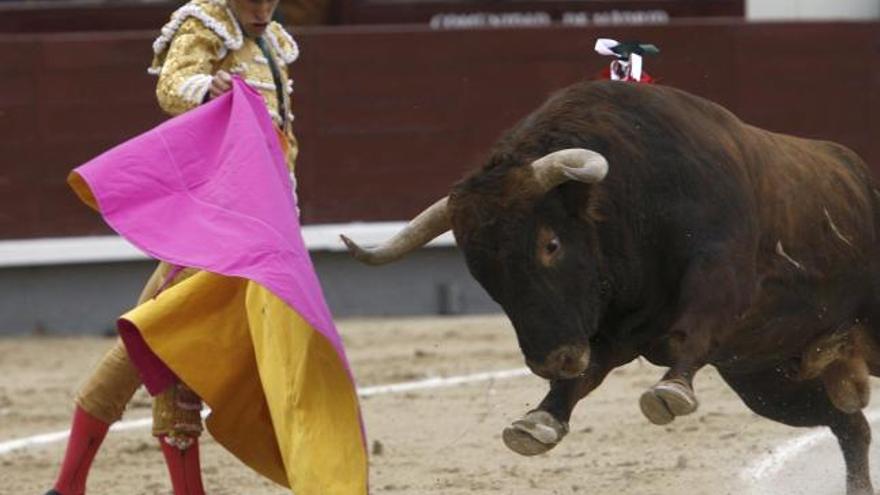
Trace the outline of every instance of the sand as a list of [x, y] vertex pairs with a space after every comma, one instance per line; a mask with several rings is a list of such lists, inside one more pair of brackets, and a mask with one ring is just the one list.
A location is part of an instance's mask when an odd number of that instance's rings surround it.
[[[740, 476], [743, 470], [781, 443], [806, 432], [770, 422], [751, 413], [710, 368], [700, 372], [695, 385], [701, 402], [700, 410], [667, 426], [654, 426], [642, 417], [637, 405], [639, 394], [661, 376], [662, 370], [638, 360], [615, 371], [599, 389], [580, 403], [571, 421], [571, 432], [559, 446], [544, 455], [528, 458], [509, 451], [501, 441], [501, 430], [540, 401], [546, 392], [546, 382], [532, 375], [442, 388], [372, 396], [361, 401], [371, 446], [371, 493], [411, 495], [536, 494], [544, 495], [587, 494], [721, 495], [747, 493], [751, 481]], [[338, 322], [360, 387], [523, 367], [511, 326], [503, 316], [474, 317], [346, 320]], [[77, 385], [113, 342], [107, 338], [0, 338], [0, 442], [67, 428]], [[89, 481], [89, 494], [170, 494], [170, 488], [160, 451], [146, 428], [110, 433], [95, 463]], [[63, 452], [63, 442], [0, 454], [0, 494], [42, 494], [50, 485]], [[250, 471], [205, 435], [203, 442], [203, 473], [208, 494], [280, 494], [288, 492]], [[150, 399], [140, 390], [127, 411], [125, 420], [150, 417]]]

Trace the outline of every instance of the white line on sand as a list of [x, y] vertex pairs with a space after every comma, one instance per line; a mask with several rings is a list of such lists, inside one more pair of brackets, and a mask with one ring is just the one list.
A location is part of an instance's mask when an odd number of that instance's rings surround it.
[[[823, 427], [798, 436], [780, 445], [767, 454], [762, 456], [743, 470], [740, 474], [741, 479], [754, 482], [762, 480], [776, 474], [789, 462], [821, 442], [832, 440], [833, 436], [829, 430]], [[880, 409], [866, 411], [866, 417], [869, 423], [873, 425], [880, 417]]]
[[[526, 368], [513, 369], [478, 373], [467, 375], [447, 377], [437, 377], [416, 381], [359, 388], [358, 395], [362, 397], [399, 393], [418, 390], [450, 387], [478, 382], [514, 378], [530, 375], [530, 371]], [[65, 440], [69, 435], [70, 430], [64, 430], [0, 442], [0, 455], [25, 448], [59, 442]], [[150, 427], [152, 423], [151, 417], [115, 423], [109, 430], [113, 431], [123, 431]], [[203, 416], [207, 415], [209, 411], [203, 411]]]

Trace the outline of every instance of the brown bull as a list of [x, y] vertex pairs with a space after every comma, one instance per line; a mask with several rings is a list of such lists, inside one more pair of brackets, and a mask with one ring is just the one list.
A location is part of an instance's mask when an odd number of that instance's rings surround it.
[[563, 90], [505, 134], [494, 147], [485, 166], [457, 184], [449, 196], [432, 205], [385, 245], [367, 251], [344, 238], [356, 258], [375, 264], [393, 261], [451, 228], [473, 276], [510, 317], [527, 364], [537, 374], [550, 380], [550, 391], [539, 406], [503, 432], [509, 448], [526, 455], [547, 451], [564, 437], [574, 404], [598, 386], [611, 370], [640, 356], [670, 369], [661, 381], [641, 396], [642, 412], [659, 425], [697, 409], [691, 378], [703, 366], [710, 363], [755, 413], [794, 426], [828, 425], [840, 441], [847, 467], [847, 494], [873, 493], [867, 464], [870, 429], [861, 410], [868, 402], [867, 375], [880, 373], [878, 355], [878, 195], [864, 163], [853, 152], [837, 144], [785, 136], [749, 126], [717, 104], [668, 87], [608, 82], [581, 83]]

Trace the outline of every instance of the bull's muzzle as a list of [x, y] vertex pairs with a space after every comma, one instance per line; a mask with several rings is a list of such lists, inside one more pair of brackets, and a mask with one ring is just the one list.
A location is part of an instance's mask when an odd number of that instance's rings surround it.
[[527, 366], [537, 375], [546, 379], [569, 379], [574, 378], [582, 374], [586, 369], [589, 364], [590, 356], [590, 346], [566, 345], [553, 350], [541, 363], [526, 359]]

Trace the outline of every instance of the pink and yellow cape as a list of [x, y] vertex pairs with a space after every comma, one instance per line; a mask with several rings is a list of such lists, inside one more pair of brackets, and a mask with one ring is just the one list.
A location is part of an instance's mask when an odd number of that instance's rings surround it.
[[82, 200], [99, 211], [115, 231], [152, 257], [182, 267], [193, 267], [203, 270], [122, 316], [118, 327], [150, 393], [159, 392], [178, 378], [196, 392], [212, 410], [206, 425], [216, 440], [254, 470], [301, 495], [367, 494], [367, 458], [356, 390], [345, 353], [302, 238], [296, 210], [296, 200], [277, 135], [260, 95], [238, 80], [230, 93], [173, 119], [109, 151], [73, 171], [68, 181]]

